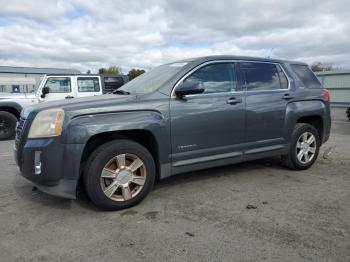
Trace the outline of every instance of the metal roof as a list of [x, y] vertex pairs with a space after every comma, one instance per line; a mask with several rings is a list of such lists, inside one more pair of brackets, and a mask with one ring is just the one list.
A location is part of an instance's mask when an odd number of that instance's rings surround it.
[[328, 71], [316, 72], [314, 73], [318, 76], [325, 75], [337, 75], [346, 74], [350, 74], [350, 70], [331, 70], [333, 71]]
[[69, 69], [49, 68], [45, 68], [25, 67], [20, 67], [4, 66], [0, 66], [0, 73], [7, 73], [26, 74], [80, 74], [81, 72], [75, 69]]
[[0, 85], [35, 85], [36, 83], [36, 82], [35, 78], [29, 77], [2, 77], [1, 75], [0, 80]]

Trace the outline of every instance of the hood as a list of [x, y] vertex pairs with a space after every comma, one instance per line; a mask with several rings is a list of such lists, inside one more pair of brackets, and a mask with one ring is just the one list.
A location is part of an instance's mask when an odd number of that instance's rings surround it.
[[138, 100], [137, 95], [116, 95], [113, 94], [109, 95], [102, 95], [79, 98], [60, 100], [53, 101], [40, 103], [27, 108], [22, 112], [24, 118], [33, 119], [38, 112], [49, 109], [55, 108], [59, 108], [63, 109], [69, 115], [73, 116], [79, 114], [90, 114], [98, 112], [108, 112], [108, 108], [113, 107], [114, 111], [116, 106], [120, 105], [133, 103]]

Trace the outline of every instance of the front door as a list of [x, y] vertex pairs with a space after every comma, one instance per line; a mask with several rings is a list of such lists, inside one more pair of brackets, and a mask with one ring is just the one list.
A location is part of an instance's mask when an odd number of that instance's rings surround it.
[[222, 164], [232, 162], [236, 162], [242, 159], [242, 148], [244, 141], [245, 111], [245, 99], [236, 76], [235, 64], [232, 62], [213, 62], [199, 68], [182, 81], [200, 81], [205, 90], [202, 94], [191, 95], [181, 98], [172, 97], [170, 102], [171, 122], [172, 160], [173, 173], [183, 172], [185, 170], [198, 169], [196, 168], [215, 166], [218, 162]]
[[48, 77], [44, 86], [49, 88], [49, 94], [46, 94], [44, 98], [40, 98], [41, 101], [49, 101], [72, 98], [76, 96], [76, 93], [72, 82], [71, 77], [67, 76], [68, 77], [62, 76], [53, 77]]

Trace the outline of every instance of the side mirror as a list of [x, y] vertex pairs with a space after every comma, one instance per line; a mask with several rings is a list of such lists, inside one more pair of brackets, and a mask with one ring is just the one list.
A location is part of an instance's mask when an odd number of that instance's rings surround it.
[[197, 94], [203, 93], [205, 89], [203, 87], [201, 82], [195, 81], [185, 81], [180, 84], [180, 85], [176, 87], [175, 94], [177, 97], [182, 98], [186, 95]]
[[50, 93], [50, 88], [46, 86], [42, 88], [42, 91], [41, 98], [45, 98], [46, 95]]

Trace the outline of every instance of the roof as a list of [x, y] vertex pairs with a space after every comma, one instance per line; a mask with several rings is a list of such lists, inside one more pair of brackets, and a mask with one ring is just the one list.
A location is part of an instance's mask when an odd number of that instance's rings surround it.
[[328, 71], [316, 72], [314, 73], [318, 76], [327, 75], [337, 75], [346, 74], [350, 74], [350, 70], [331, 70], [333, 71]]
[[279, 59], [268, 58], [256, 57], [245, 56], [225, 55], [215, 55], [213, 56], [206, 56], [194, 58], [190, 58], [177, 61], [175, 61], [179, 63], [186, 62], [205, 62], [215, 60], [241, 60], [258, 61], [269, 62], [282, 63], [299, 64], [303, 64], [307, 65], [304, 62]]
[[75, 69], [70, 69], [50, 68], [46, 68], [26, 67], [20, 67], [4, 66], [0, 66], [0, 73], [8, 73], [27, 74], [80, 74], [81, 72]]

